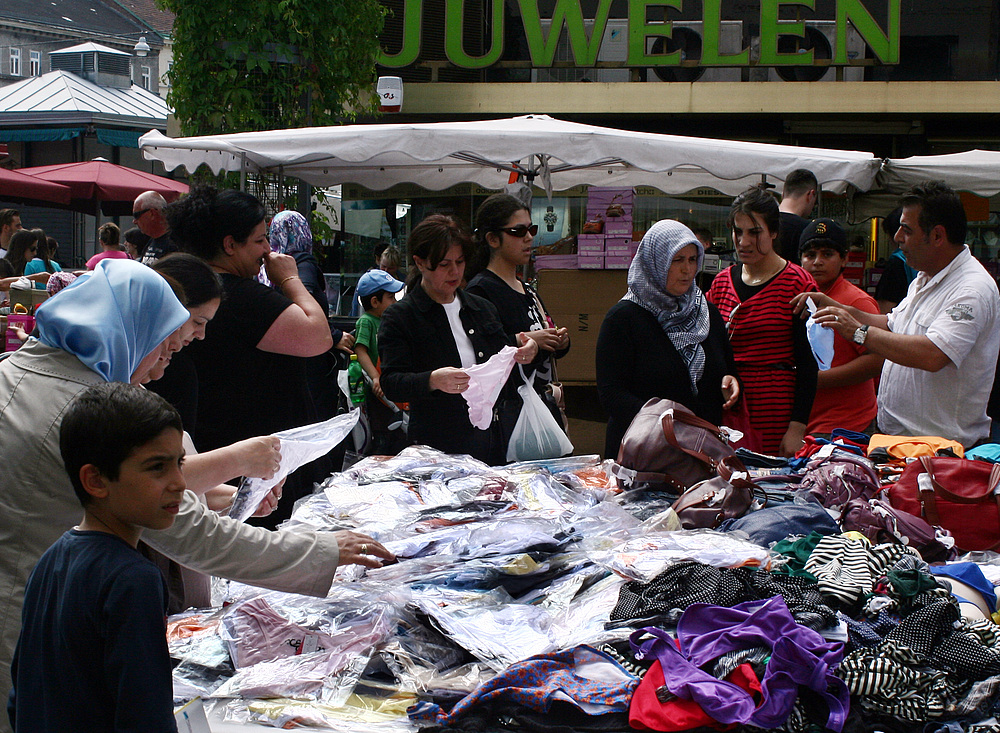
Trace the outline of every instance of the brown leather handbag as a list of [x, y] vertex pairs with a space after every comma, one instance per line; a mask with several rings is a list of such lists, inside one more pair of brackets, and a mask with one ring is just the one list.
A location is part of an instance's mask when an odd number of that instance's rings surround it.
[[696, 484], [683, 493], [672, 506], [685, 530], [699, 528], [714, 529], [727, 519], [739, 518], [748, 512], [753, 502], [754, 494], [754, 486], [750, 481], [743, 478], [732, 478], [730, 481], [719, 476]]
[[726, 480], [735, 472], [747, 472], [745, 467], [725, 440], [724, 434], [718, 427], [698, 417], [681, 404], [674, 401], [652, 398], [642, 407], [630, 425], [623, 438], [616, 462], [612, 469], [620, 488], [627, 489], [640, 487], [680, 494], [695, 484], [720, 475]]

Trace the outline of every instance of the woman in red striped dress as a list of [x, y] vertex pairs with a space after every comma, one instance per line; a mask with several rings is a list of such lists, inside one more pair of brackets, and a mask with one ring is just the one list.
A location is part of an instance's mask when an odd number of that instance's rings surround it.
[[806, 337], [805, 322], [794, 314], [790, 302], [794, 296], [815, 288], [814, 279], [796, 264], [785, 261], [774, 248], [780, 225], [778, 203], [764, 188], [752, 187], [738, 196], [732, 206], [728, 221], [740, 262], [718, 274], [706, 298], [718, 308], [727, 325], [728, 333], [742, 381], [751, 423], [759, 435], [763, 452], [773, 455], [792, 456], [802, 445], [816, 388], [817, 366]]

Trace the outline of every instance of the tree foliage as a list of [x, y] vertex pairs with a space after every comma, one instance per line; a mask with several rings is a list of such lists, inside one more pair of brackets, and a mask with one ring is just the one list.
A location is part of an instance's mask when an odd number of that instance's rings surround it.
[[168, 98], [184, 135], [195, 135], [334, 124], [357, 113], [373, 110], [376, 102], [373, 92], [378, 42], [385, 10], [377, 0], [159, 0], [160, 4], [177, 15], [173, 30], [174, 63], [170, 72], [171, 89]]

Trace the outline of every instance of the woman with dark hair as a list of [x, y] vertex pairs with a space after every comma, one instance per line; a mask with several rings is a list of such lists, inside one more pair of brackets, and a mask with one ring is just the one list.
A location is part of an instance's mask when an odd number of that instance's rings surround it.
[[7, 277], [20, 277], [24, 275], [26, 265], [35, 257], [37, 250], [37, 238], [33, 230], [22, 229], [14, 233], [9, 242], [6, 255], [0, 261], [0, 276]]
[[[487, 198], [477, 210], [475, 233], [478, 257], [487, 262], [485, 267], [469, 281], [466, 291], [489, 300], [497, 309], [501, 322], [509, 337], [522, 332], [538, 344], [540, 356], [526, 373], [533, 373], [535, 390], [547, 396], [546, 386], [553, 381], [554, 360], [561, 358], [569, 351], [569, 336], [566, 328], [557, 328], [545, 309], [536, 291], [519, 277], [518, 269], [527, 264], [531, 258], [533, 237], [537, 232], [537, 225], [532, 225], [530, 210], [518, 199], [508, 194], [496, 194]], [[562, 418], [553, 401], [546, 400], [558, 422]]]
[[628, 272], [628, 293], [606, 314], [597, 341], [596, 374], [599, 397], [609, 416], [606, 432], [605, 457], [616, 458], [626, 430], [643, 405], [652, 398], [668, 399], [679, 402], [703, 419], [717, 425], [722, 422], [724, 409], [731, 407], [740, 395], [737, 370], [723, 321], [717, 309], [706, 300], [695, 280], [704, 260], [704, 246], [689, 228], [674, 220], [659, 220], [644, 235]]
[[519, 345], [515, 358], [518, 364], [530, 363], [537, 356], [538, 344], [522, 332], [513, 337], [507, 335], [491, 302], [460, 290], [467, 259], [473, 246], [468, 232], [452, 217], [438, 214], [429, 216], [414, 228], [407, 242], [409, 259], [406, 297], [384, 311], [378, 337], [382, 371], [380, 383], [386, 397], [394, 402], [410, 402], [409, 441], [427, 445], [448, 453], [467, 454], [496, 466], [505, 461], [506, 447], [497, 419], [484, 431], [470, 423], [468, 405], [461, 395], [468, 387], [470, 378], [464, 369], [486, 361], [507, 345]]
[[[26, 263], [24, 270], [24, 276], [35, 275], [45, 273], [49, 275], [62, 271], [61, 265], [51, 259], [46, 233], [40, 228], [29, 230], [35, 235], [36, 241], [35, 257]], [[35, 280], [35, 289], [45, 289], [46, 281]]]
[[[327, 352], [333, 345], [326, 314], [303, 285], [294, 258], [269, 251], [264, 206], [253, 196], [237, 191], [197, 186], [186, 196], [164, 209], [172, 238], [181, 249], [206, 261], [221, 278], [225, 295], [214, 319], [207, 325], [206, 340], [193, 342], [189, 350], [198, 374], [198, 403], [195, 441], [200, 448], [210, 450], [255, 436], [265, 435], [317, 421], [306, 381], [306, 358]], [[282, 503], [274, 514], [258, 523], [271, 528], [290, 515], [293, 503], [329, 473], [329, 465], [315, 462], [295, 471], [286, 482]], [[255, 280], [262, 264], [276, 290]]]
[[[185, 346], [196, 340], [203, 340], [207, 331], [207, 325], [214, 317], [222, 301], [224, 293], [220, 277], [204, 260], [187, 253], [176, 252], [163, 257], [150, 267], [181, 285], [185, 295], [185, 305], [191, 315], [193, 331]], [[185, 349], [175, 354], [170, 360], [159, 367], [153, 381], [147, 387], [163, 397], [175, 407], [181, 415], [187, 433], [195, 435], [198, 412], [198, 375], [189, 350]]]
[[816, 388], [818, 368], [807, 339], [804, 321], [793, 313], [791, 301], [797, 294], [817, 290], [816, 282], [801, 267], [782, 258], [775, 248], [780, 226], [779, 206], [773, 196], [761, 187], [752, 187], [739, 195], [732, 204], [728, 221], [740, 262], [717, 274], [707, 295], [708, 300], [717, 307], [725, 321], [740, 377], [751, 424], [758, 434], [764, 453], [783, 456], [793, 456], [802, 445]]

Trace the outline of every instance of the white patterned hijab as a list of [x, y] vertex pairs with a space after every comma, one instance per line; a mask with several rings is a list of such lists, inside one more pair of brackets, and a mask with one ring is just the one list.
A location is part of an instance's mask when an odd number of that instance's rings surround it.
[[698, 252], [698, 271], [702, 269], [704, 261], [704, 247], [689, 228], [674, 220], [661, 220], [652, 225], [643, 237], [628, 272], [628, 291], [623, 299], [634, 302], [655, 315], [662, 328], [688, 367], [693, 393], [697, 395], [697, 383], [704, 371], [705, 356], [702, 344], [709, 332], [709, 313], [706, 299], [695, 281], [682, 296], [671, 295], [666, 289], [667, 276], [674, 258], [680, 250], [689, 245], [695, 245]]

